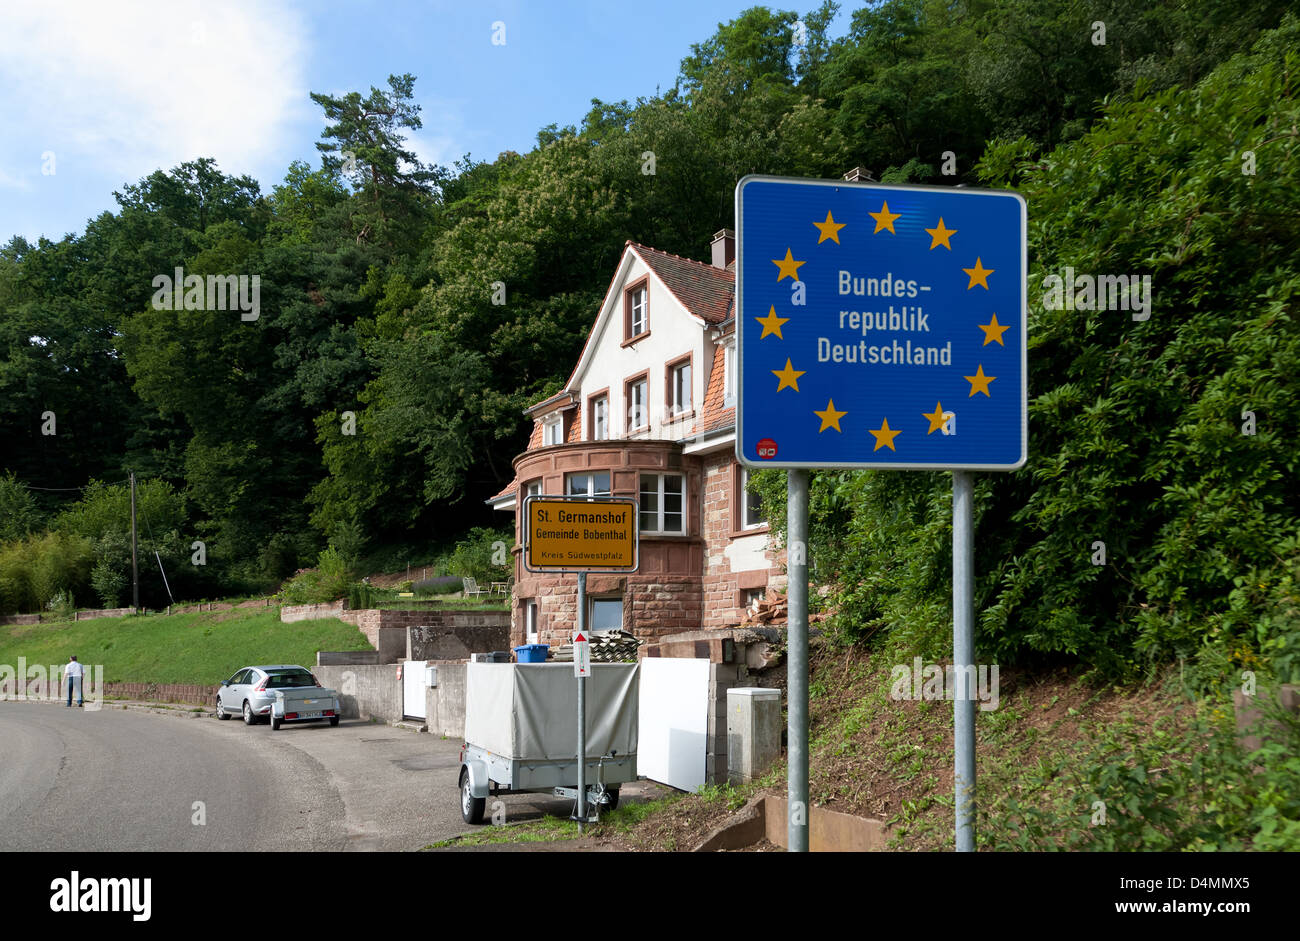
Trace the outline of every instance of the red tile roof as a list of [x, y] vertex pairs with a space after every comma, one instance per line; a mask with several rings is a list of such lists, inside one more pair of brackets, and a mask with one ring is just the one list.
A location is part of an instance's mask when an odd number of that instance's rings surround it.
[[723, 323], [730, 314], [734, 293], [735, 274], [733, 270], [719, 269], [710, 264], [687, 259], [630, 241], [625, 244], [638, 254], [686, 309], [711, 324]]
[[702, 434], [733, 425], [735, 420], [735, 406], [724, 407], [725, 391], [725, 356], [720, 346], [716, 349], [702, 410], [698, 422], [697, 433]]

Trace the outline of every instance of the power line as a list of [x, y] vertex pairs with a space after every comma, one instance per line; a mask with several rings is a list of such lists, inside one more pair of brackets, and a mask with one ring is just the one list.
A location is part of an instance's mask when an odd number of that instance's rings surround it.
[[[65, 488], [42, 487], [25, 483], [16, 479], [13, 481], [28, 489], [51, 492], [74, 492], [83, 491], [92, 485], [90, 484], [83, 485], [79, 487]], [[127, 483], [127, 478], [119, 481], [101, 482], [105, 486], [112, 486]]]

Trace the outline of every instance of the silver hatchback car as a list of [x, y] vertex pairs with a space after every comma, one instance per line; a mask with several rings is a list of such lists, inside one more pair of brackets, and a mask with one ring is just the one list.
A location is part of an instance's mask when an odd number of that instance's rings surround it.
[[269, 720], [277, 689], [319, 686], [311, 672], [300, 666], [283, 664], [245, 667], [223, 682], [217, 694], [216, 713], [218, 719], [226, 720], [236, 715], [242, 715], [245, 725], [254, 725], [264, 718]]

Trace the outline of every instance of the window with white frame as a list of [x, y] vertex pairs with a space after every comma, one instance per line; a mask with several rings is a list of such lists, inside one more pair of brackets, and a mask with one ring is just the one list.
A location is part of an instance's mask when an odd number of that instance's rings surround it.
[[524, 607], [526, 643], [533, 644], [537, 643], [539, 635], [538, 608], [537, 602], [533, 600], [528, 600], [523, 603]]
[[609, 438], [608, 415], [608, 395], [592, 399], [590, 415], [591, 426], [590, 431], [590, 440], [605, 440]]
[[559, 444], [563, 442], [562, 431], [562, 422], [560, 414], [559, 415], [549, 416], [543, 420], [543, 444], [547, 446]]
[[675, 415], [690, 411], [692, 407], [692, 374], [691, 363], [689, 359], [670, 366], [668, 379], [670, 396], [669, 407], [670, 414]]
[[649, 423], [648, 406], [648, 382], [646, 378], [641, 378], [626, 384], [626, 398], [628, 411], [627, 418], [627, 431], [631, 432], [647, 428]]
[[597, 496], [610, 494], [610, 474], [607, 470], [602, 472], [566, 474], [566, 493], [570, 496]]
[[640, 530], [646, 533], [685, 533], [684, 503], [684, 476], [677, 474], [642, 474], [640, 478]]
[[648, 328], [647, 303], [648, 291], [645, 283], [628, 291], [628, 338], [636, 337], [646, 332]]
[[742, 529], [756, 528], [765, 524], [767, 520], [763, 517], [761, 498], [750, 490], [750, 469], [741, 466], [739, 477], [740, 523]]
[[541, 478], [531, 481], [526, 484], [526, 491], [525, 496], [534, 496], [542, 494], [542, 482]]

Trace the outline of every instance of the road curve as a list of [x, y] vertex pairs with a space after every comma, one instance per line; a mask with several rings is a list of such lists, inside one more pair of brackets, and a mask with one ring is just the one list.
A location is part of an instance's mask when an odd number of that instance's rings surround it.
[[112, 709], [91, 712], [47, 703], [0, 702], [0, 850], [143, 851], [340, 850], [348, 846], [345, 806], [328, 770], [298, 747], [270, 737], [268, 729], [206, 719], [184, 719]]

